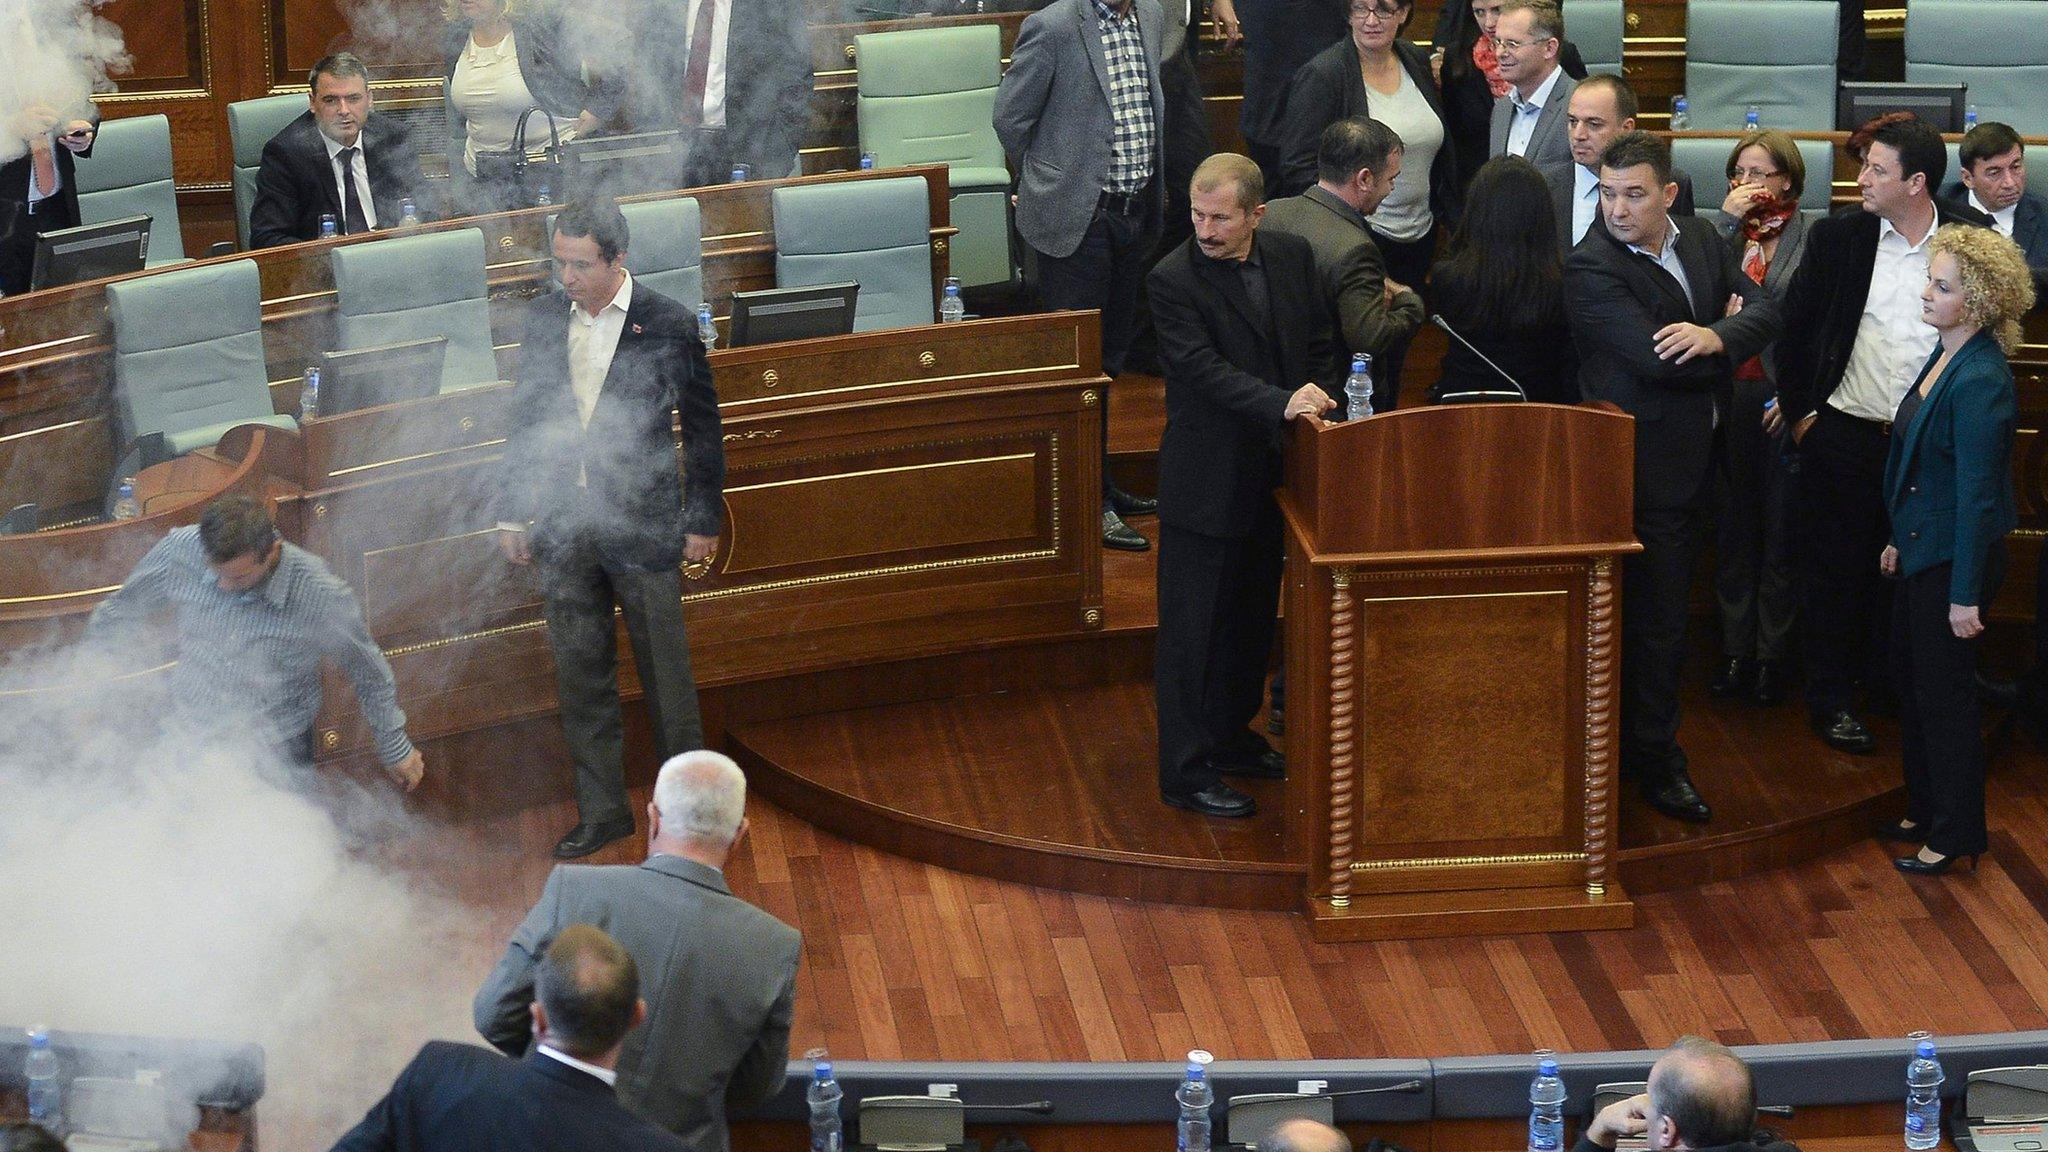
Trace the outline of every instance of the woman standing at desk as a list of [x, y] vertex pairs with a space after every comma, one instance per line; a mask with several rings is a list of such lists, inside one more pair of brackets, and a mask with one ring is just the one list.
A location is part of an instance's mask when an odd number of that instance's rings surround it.
[[1894, 860], [1901, 872], [1936, 876], [1965, 856], [1973, 870], [1986, 845], [1983, 753], [1974, 676], [1977, 639], [1984, 631], [1983, 614], [2003, 575], [2003, 537], [2017, 524], [2009, 475], [2016, 406], [2013, 376], [2006, 357], [2021, 341], [2020, 321], [2035, 300], [2031, 275], [2017, 246], [1990, 230], [1950, 225], [1938, 230], [1932, 241], [1921, 315], [1940, 335], [1940, 345], [1902, 402], [1894, 420], [1884, 480], [1893, 538], [1879, 559], [1884, 574], [1899, 579], [1891, 623], [1893, 674], [1900, 701], [1907, 817], [1881, 833], [1888, 839], [1922, 844], [1918, 854]]
[[[549, 144], [548, 116], [559, 122], [558, 139], [593, 133], [615, 110], [616, 98], [604, 85], [585, 85], [582, 62], [569, 43], [568, 21], [526, 15], [516, 0], [447, 0], [448, 31], [444, 43], [444, 94], [448, 107], [451, 190], [447, 216], [486, 214], [533, 206], [533, 188], [523, 187], [512, 148], [521, 118], [537, 108], [528, 127], [526, 144], [534, 148]], [[567, 194], [558, 187], [551, 192], [558, 200]]]

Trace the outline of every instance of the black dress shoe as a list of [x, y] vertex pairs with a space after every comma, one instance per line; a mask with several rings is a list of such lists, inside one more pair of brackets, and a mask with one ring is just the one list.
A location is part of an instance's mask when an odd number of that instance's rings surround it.
[[1102, 514], [1102, 535], [1104, 547], [1127, 551], [1144, 551], [1150, 548], [1149, 540], [1129, 527], [1114, 510], [1105, 509]]
[[1212, 755], [1208, 763], [1222, 775], [1264, 779], [1284, 779], [1286, 766], [1283, 754], [1269, 746], [1254, 750], [1228, 749]]
[[1975, 674], [1975, 683], [1978, 696], [1985, 704], [2009, 711], [2017, 710], [2021, 702], [2021, 685], [2019, 681], [2004, 681], [1991, 678], [1980, 671]]
[[1910, 825], [1902, 820], [1882, 827], [1877, 833], [1878, 838], [1888, 841], [1909, 844], [1920, 844], [1925, 842], [1927, 833], [1925, 825], [1917, 824]]
[[1123, 491], [1119, 488], [1111, 487], [1107, 495], [1109, 506], [1122, 517], [1156, 514], [1159, 502], [1153, 498], [1140, 497]]
[[1727, 699], [1743, 694], [1751, 685], [1755, 671], [1753, 663], [1746, 658], [1730, 657], [1719, 662], [1709, 685], [1709, 694], [1718, 699]]
[[1698, 792], [1684, 769], [1671, 770], [1659, 778], [1645, 778], [1642, 787], [1644, 799], [1655, 810], [1674, 819], [1695, 823], [1707, 823], [1711, 818], [1711, 809]]
[[553, 849], [554, 857], [560, 859], [575, 859], [590, 855], [612, 843], [632, 835], [635, 827], [633, 819], [630, 816], [597, 824], [581, 823], [561, 839]]
[[1874, 736], [1864, 724], [1848, 711], [1844, 710], [1829, 714], [1812, 716], [1811, 721], [1813, 729], [1827, 745], [1838, 750], [1855, 754], [1867, 754], [1875, 750], [1877, 742]]
[[1783, 703], [1786, 697], [1786, 686], [1787, 672], [1783, 661], [1772, 659], [1758, 660], [1751, 695], [1752, 702], [1758, 707], [1773, 707]]
[[1969, 870], [1974, 873], [1977, 869], [1980, 854], [1971, 853], [1939, 857], [1935, 860], [1929, 861], [1918, 855], [1894, 859], [1894, 866], [1901, 872], [1915, 875], [1934, 876], [1947, 872], [1959, 859], [1967, 860]]
[[1231, 818], [1249, 817], [1256, 811], [1254, 798], [1220, 782], [1205, 789], [1188, 795], [1162, 794], [1162, 798], [1167, 805], [1209, 816]]

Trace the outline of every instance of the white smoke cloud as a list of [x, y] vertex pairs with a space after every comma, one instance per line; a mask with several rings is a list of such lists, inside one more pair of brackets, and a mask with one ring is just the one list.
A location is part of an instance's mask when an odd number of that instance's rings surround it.
[[90, 94], [106, 86], [108, 76], [127, 70], [129, 60], [120, 29], [96, 14], [102, 0], [7, 0], [0, 4], [0, 163], [24, 155], [34, 110], [42, 107], [68, 118], [88, 112]]

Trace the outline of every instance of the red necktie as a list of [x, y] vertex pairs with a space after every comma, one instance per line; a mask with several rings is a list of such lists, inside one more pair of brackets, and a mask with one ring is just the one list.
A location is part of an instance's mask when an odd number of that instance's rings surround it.
[[684, 87], [681, 119], [684, 124], [694, 127], [702, 123], [712, 46], [713, 26], [716, 12], [717, 0], [700, 0], [698, 12], [692, 28]]

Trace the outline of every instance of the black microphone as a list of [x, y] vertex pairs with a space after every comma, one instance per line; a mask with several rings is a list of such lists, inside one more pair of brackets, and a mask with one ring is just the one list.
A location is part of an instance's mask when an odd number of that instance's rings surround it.
[[[1514, 390], [1513, 396], [1520, 401], [1528, 401], [1526, 391], [1515, 378], [1499, 366], [1459, 333], [1439, 314], [1430, 315], [1430, 321], [1457, 341], [1510, 384]], [[1486, 400], [1509, 395], [1498, 390], [1472, 390], [1445, 394], [1439, 398], [1439, 403], [1453, 403]]]

